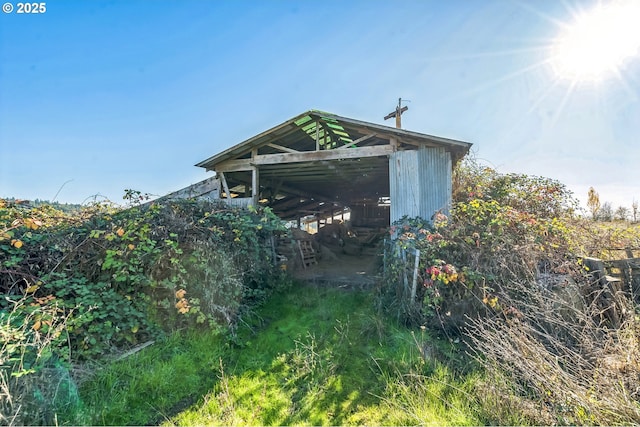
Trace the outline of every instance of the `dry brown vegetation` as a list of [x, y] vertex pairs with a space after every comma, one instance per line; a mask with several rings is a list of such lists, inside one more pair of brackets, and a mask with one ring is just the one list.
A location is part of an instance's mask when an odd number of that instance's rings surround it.
[[437, 218], [433, 226], [418, 218], [405, 220], [397, 225], [396, 252], [415, 249], [420, 250], [419, 287], [416, 300], [409, 298], [403, 280], [413, 269], [412, 259], [391, 265], [387, 279], [398, 286], [388, 288], [387, 295], [395, 296], [395, 305], [387, 303], [409, 322], [426, 324], [441, 330], [450, 340], [457, 336], [467, 341], [469, 352], [488, 374], [477, 394], [487, 418], [502, 424], [640, 424], [640, 320], [638, 316], [638, 277], [633, 277], [635, 260], [616, 268], [617, 278], [607, 277], [615, 271], [594, 271], [593, 265], [601, 265], [584, 257], [608, 259], [631, 257], [640, 246], [640, 226], [621, 221], [604, 223], [578, 217], [576, 203], [563, 185], [551, 179], [512, 174], [504, 175], [470, 162], [457, 170], [454, 193], [455, 203], [450, 217]]

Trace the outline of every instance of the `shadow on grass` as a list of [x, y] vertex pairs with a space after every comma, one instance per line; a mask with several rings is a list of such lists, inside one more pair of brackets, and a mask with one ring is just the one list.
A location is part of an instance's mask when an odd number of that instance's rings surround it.
[[359, 291], [347, 292], [324, 285], [298, 284], [294, 289], [275, 295], [240, 327], [233, 339], [203, 330], [185, 335], [176, 334], [166, 341], [103, 370], [81, 392], [86, 407], [91, 409], [88, 424], [117, 425], [142, 425], [162, 423], [168, 425], [285, 425], [408, 424], [415, 420], [400, 412], [391, 418], [379, 399], [388, 391], [389, 379], [401, 371], [408, 372], [420, 357], [409, 332], [396, 330], [379, 320], [374, 313], [371, 293]]

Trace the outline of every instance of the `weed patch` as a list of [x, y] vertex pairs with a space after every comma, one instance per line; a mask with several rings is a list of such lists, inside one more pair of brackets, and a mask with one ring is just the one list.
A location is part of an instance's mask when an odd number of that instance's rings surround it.
[[[372, 294], [297, 284], [287, 291], [278, 293], [251, 316], [246, 316], [233, 335], [207, 330], [178, 333], [121, 361], [113, 362], [97, 370], [94, 376], [80, 386], [80, 396], [86, 415], [84, 423], [102, 425], [162, 424], [167, 425], [360, 425], [364, 424], [401, 425], [421, 423], [470, 425], [482, 423], [476, 405], [468, 390], [475, 381], [475, 376], [460, 376], [444, 362], [423, 356], [411, 331], [375, 314]], [[443, 347], [424, 331], [418, 331], [419, 340], [432, 341], [433, 346]], [[62, 418], [61, 425], [70, 421]]]
[[[428, 375], [428, 370], [408, 330], [395, 326], [387, 320], [380, 320], [373, 312], [372, 296], [362, 292], [344, 292], [336, 289], [303, 286], [273, 298], [260, 312], [261, 317], [274, 319], [259, 330], [239, 330], [237, 334], [245, 339], [243, 348], [234, 350], [218, 369], [218, 383], [197, 405], [174, 416], [166, 425], [190, 425], [213, 424], [238, 425], [313, 425], [404, 424], [420, 422], [430, 415], [420, 412], [422, 418], [407, 416], [407, 408], [418, 402], [425, 408], [437, 401], [440, 408], [437, 423], [476, 424], [480, 421], [469, 408], [474, 402], [456, 384], [461, 381], [443, 365], [439, 384], [447, 382], [454, 384], [454, 388], [439, 390], [398, 386], [398, 380], [404, 379], [405, 384], [413, 381], [411, 375]], [[425, 400], [427, 390], [438, 396]], [[407, 400], [399, 403], [399, 395]], [[461, 409], [453, 415], [453, 407]], [[377, 339], [384, 333], [384, 340]], [[412, 401], [407, 393], [413, 394]]]

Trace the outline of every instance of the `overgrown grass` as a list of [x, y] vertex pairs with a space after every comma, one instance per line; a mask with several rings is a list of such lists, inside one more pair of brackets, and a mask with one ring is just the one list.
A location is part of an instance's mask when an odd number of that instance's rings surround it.
[[233, 337], [202, 331], [172, 337], [124, 360], [99, 370], [95, 377], [81, 386], [81, 396], [88, 415], [85, 423], [119, 425], [162, 423], [166, 425], [352, 425], [358, 424], [410, 425], [475, 425], [484, 423], [472, 391], [477, 381], [475, 374], [462, 374], [448, 346], [431, 339], [421, 330], [415, 334], [403, 327], [398, 327], [373, 312], [372, 296], [368, 293], [297, 284], [292, 290], [275, 295], [259, 312], [248, 318]]
[[97, 368], [96, 375], [80, 386], [81, 397], [88, 415], [83, 424], [108, 425], [141, 425], [162, 422], [166, 415], [189, 406], [205, 393], [216, 381], [215, 371], [218, 360], [225, 352], [224, 337], [217, 332], [202, 331], [183, 334], [176, 333], [164, 341], [148, 348], [133, 356], [121, 361], [114, 362], [103, 368]]

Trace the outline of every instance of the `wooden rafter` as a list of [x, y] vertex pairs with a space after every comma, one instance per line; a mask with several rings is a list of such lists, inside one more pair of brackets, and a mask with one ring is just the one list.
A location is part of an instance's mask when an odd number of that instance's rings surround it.
[[[326, 122], [320, 122], [321, 124], [320, 125], [325, 134], [325, 136], [330, 136], [332, 140], [336, 142], [340, 141], [340, 136], [335, 133], [328, 125]], [[326, 137], [324, 142], [325, 150], [327, 145], [327, 141]]]
[[377, 146], [357, 147], [347, 150], [337, 150], [309, 151], [294, 153], [283, 153], [256, 155], [255, 158], [250, 159], [230, 160], [215, 166], [216, 172], [243, 171], [251, 171], [255, 166], [268, 165], [274, 165], [286, 163], [295, 163], [316, 161], [348, 159], [374, 157], [390, 155], [393, 151], [391, 145], [375, 145]]
[[337, 149], [342, 149], [349, 148], [353, 146], [357, 146], [357, 144], [358, 144], [376, 136], [376, 134], [371, 134], [367, 135], [357, 139], [350, 143], [340, 147]]
[[267, 143], [265, 145], [278, 150], [289, 153], [298, 153], [301, 151], [296, 150], [276, 144], [272, 143]]

